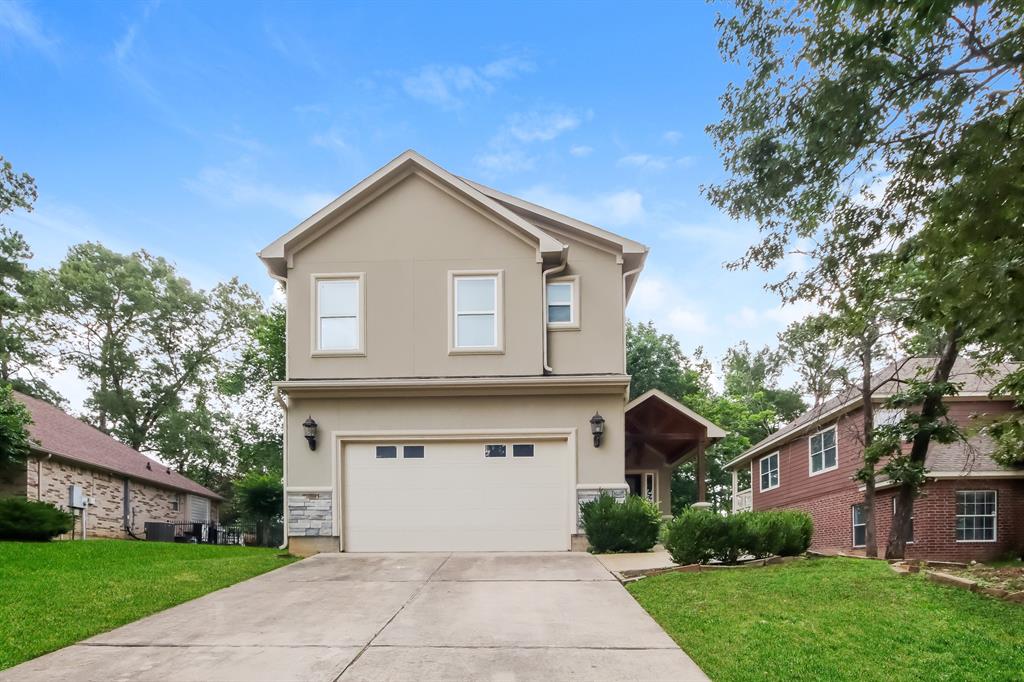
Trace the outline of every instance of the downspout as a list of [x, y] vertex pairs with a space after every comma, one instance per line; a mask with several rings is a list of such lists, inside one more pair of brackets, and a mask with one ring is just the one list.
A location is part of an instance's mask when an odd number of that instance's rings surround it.
[[[627, 362], [626, 317], [627, 295], [627, 288], [626, 281], [629, 277], [638, 274], [643, 268], [643, 263], [637, 268], [624, 272], [622, 277], [623, 281], [622, 297], [623, 309], [622, 307], [623, 319], [623, 373], [626, 373], [628, 364]], [[629, 390], [627, 387], [627, 401], [629, 396]]]
[[287, 435], [288, 423], [288, 404], [281, 394], [279, 388], [275, 386], [273, 390], [273, 399], [281, 406], [283, 413], [282, 438], [283, 478], [282, 482], [283, 490], [283, 512], [282, 516], [283, 520], [283, 544], [278, 548], [283, 550], [287, 548], [288, 544], [288, 526], [287, 481], [287, 455], [288, 439]]
[[563, 272], [567, 266], [567, 247], [564, 247], [561, 256], [561, 263], [546, 270], [542, 271], [542, 337], [543, 335], [542, 354], [543, 370], [544, 374], [553, 374], [553, 369], [549, 366], [548, 359], [548, 347], [549, 341], [547, 299], [547, 281], [549, 276]]

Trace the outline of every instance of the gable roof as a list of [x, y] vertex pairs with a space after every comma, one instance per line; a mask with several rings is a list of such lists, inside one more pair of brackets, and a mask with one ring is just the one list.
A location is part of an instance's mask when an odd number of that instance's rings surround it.
[[[729, 469], [779, 446], [851, 411], [861, 405], [861, 394], [858, 387], [850, 387], [842, 391], [836, 396], [809, 410], [724, 465], [724, 469]], [[996, 366], [991, 373], [980, 373], [977, 364], [969, 358], [959, 357], [950, 372], [950, 381], [961, 385], [958, 396], [986, 398], [1001, 378], [1018, 367], [1018, 363], [1006, 363]], [[872, 377], [873, 401], [883, 401], [901, 389], [901, 384], [917, 377], [919, 372], [931, 370], [937, 360], [933, 357], [909, 358], [888, 365]]]
[[33, 441], [32, 450], [77, 463], [87, 468], [96, 468], [162, 487], [178, 490], [220, 500], [221, 496], [175, 471], [169, 467], [116, 440], [44, 401], [14, 391], [13, 395], [29, 409], [33, 420], [28, 429]]
[[673, 409], [706, 428], [708, 438], [716, 440], [726, 437], [726, 432], [720, 427], [658, 389], [652, 388], [628, 403], [623, 411], [627, 413], [631, 410], [652, 399], [658, 400]]
[[453, 174], [412, 150], [408, 150], [348, 190], [260, 251], [259, 256], [264, 262], [272, 276], [284, 277], [292, 254], [360, 208], [381, 192], [414, 173], [433, 181], [457, 193], [462, 199], [491, 216], [498, 222], [519, 234], [525, 240], [535, 245], [539, 261], [560, 261], [565, 259], [566, 246], [546, 232]]
[[570, 235], [600, 244], [616, 252], [624, 266], [623, 271], [633, 273], [626, 285], [626, 302], [630, 298], [650, 248], [641, 243], [512, 195], [502, 192], [466, 178], [461, 178], [469, 185], [535, 223], [542, 229], [560, 228]]

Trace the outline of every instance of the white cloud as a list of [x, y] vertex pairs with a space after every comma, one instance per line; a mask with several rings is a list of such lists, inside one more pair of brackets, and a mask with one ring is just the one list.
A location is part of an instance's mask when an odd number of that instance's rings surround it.
[[727, 324], [738, 329], [768, 329], [775, 333], [783, 330], [790, 324], [804, 319], [810, 315], [817, 313], [819, 309], [815, 304], [805, 301], [800, 301], [796, 303], [785, 305], [779, 305], [758, 309], [748, 306], [741, 307], [737, 312], [726, 315], [724, 319]]
[[59, 41], [44, 30], [38, 18], [23, 4], [15, 0], [4, 0], [0, 5], [0, 47], [7, 47], [19, 42], [39, 51], [52, 60], [56, 58], [56, 52]]
[[321, 133], [314, 134], [310, 140], [313, 145], [341, 152], [346, 152], [351, 150], [351, 146], [342, 134], [337, 128], [332, 127], [328, 130]]
[[655, 170], [664, 170], [672, 161], [667, 157], [657, 157], [649, 154], [635, 153], [621, 157], [618, 161], [619, 165]]
[[653, 274], [641, 276], [631, 298], [628, 311], [629, 317], [636, 321], [653, 321], [659, 330], [675, 335], [685, 347], [700, 345], [700, 340], [694, 336], [707, 334], [712, 330], [707, 315], [700, 303], [693, 301], [677, 286], [668, 280]]
[[589, 156], [594, 150], [591, 146], [583, 145], [575, 145], [570, 147], [569, 151], [570, 155], [581, 158]]
[[532, 170], [534, 166], [534, 159], [530, 157], [521, 149], [510, 149], [503, 151], [495, 151], [479, 155], [476, 159], [477, 165], [484, 170], [494, 174], [512, 173]]
[[572, 110], [560, 108], [548, 108], [510, 114], [503, 125], [488, 143], [488, 150], [477, 156], [476, 163], [484, 171], [492, 175], [530, 170], [535, 166], [535, 160], [526, 149], [531, 145], [548, 142], [579, 126], [585, 116], [589, 118], [592, 114], [588, 111], [584, 116]]
[[518, 141], [527, 143], [542, 141], [550, 141], [563, 133], [574, 129], [579, 126], [581, 119], [575, 112], [563, 110], [552, 110], [547, 112], [534, 111], [523, 113], [512, 114], [509, 118], [504, 130], [508, 136]]
[[402, 80], [403, 89], [410, 96], [450, 110], [462, 106], [464, 96], [475, 92], [488, 94], [494, 91], [498, 82], [511, 79], [534, 70], [534, 64], [523, 57], [508, 57], [488, 63], [480, 67], [473, 67], [465, 65], [427, 65]]
[[618, 226], [636, 223], [642, 220], [646, 214], [643, 195], [635, 189], [629, 189], [586, 196], [579, 196], [556, 191], [542, 184], [527, 189], [519, 194], [526, 199], [573, 217], [598, 225]]
[[248, 164], [243, 161], [238, 163], [219, 167], [209, 166], [201, 169], [196, 178], [185, 180], [186, 187], [214, 202], [232, 204], [265, 206], [277, 209], [298, 218], [305, 218], [321, 208], [334, 199], [334, 195], [319, 192], [293, 191], [281, 188], [278, 184], [254, 180], [249, 174]]
[[682, 140], [683, 136], [681, 132], [673, 130], [669, 130], [671, 131], [666, 131], [663, 135], [663, 140], [671, 144], [676, 144]]
[[618, 164], [622, 166], [628, 166], [648, 170], [657, 171], [661, 171], [673, 166], [688, 167], [693, 165], [695, 158], [690, 156], [685, 156], [677, 158], [666, 156], [661, 156], [644, 153], [633, 153], [623, 156], [618, 160]]

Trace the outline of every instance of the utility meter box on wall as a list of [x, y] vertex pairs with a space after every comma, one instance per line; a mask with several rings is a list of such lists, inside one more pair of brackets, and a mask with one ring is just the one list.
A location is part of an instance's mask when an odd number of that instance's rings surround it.
[[68, 488], [68, 506], [77, 509], [81, 509], [85, 507], [86, 503], [81, 486], [75, 485], [70, 485]]

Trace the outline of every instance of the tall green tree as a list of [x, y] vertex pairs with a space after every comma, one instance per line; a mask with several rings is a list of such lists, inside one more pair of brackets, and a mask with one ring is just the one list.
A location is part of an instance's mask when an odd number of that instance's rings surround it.
[[710, 373], [710, 366], [699, 347], [692, 358], [686, 356], [682, 351], [679, 343], [672, 334], [658, 332], [653, 323], [627, 321], [626, 344], [627, 373], [631, 375], [630, 400], [655, 387], [678, 400], [690, 395], [708, 392], [707, 378]]
[[[33, 255], [23, 235], [0, 222], [0, 382], [10, 384], [17, 390], [59, 404], [63, 399], [37, 374], [48, 365], [47, 340], [39, 323], [39, 311], [34, 292], [34, 273], [27, 264]], [[0, 155], [0, 219], [16, 210], [32, 211], [37, 195], [34, 179], [26, 173], [17, 174], [9, 163]]]
[[843, 280], [841, 270], [851, 255], [887, 251], [910, 272], [898, 283], [911, 308], [904, 325], [938, 330], [940, 351], [930, 372], [906, 396], [916, 399], [917, 429], [904, 435], [913, 443], [906, 457], [894, 450], [886, 472], [901, 486], [886, 555], [902, 556], [930, 441], [943, 427], [943, 398], [950, 394], [949, 372], [966, 344], [993, 361], [1018, 349], [1024, 313], [1024, 237], [1020, 228], [1024, 214], [1024, 119], [1021, 109], [1024, 6], [1012, 0], [875, 2], [859, 0], [736, 1], [735, 10], [719, 19], [721, 53], [745, 67], [749, 76], [742, 85], [730, 85], [721, 99], [724, 118], [709, 129], [724, 158], [728, 179], [705, 190], [710, 199], [734, 217], [756, 220], [764, 235], [734, 266], [774, 269], [789, 252], [801, 251], [813, 266], [787, 275], [771, 287], [787, 300], [816, 299], [823, 289]]
[[63, 363], [74, 368], [91, 388], [86, 404], [90, 421], [134, 448], [152, 451], [169, 458], [175, 454], [161, 450], [175, 440], [167, 434], [177, 424], [194, 429], [195, 421], [184, 416], [182, 410], [188, 412], [191, 398], [209, 389], [225, 356], [239, 348], [250, 319], [259, 311], [259, 297], [235, 278], [206, 291], [193, 288], [168, 261], [142, 251], [124, 255], [92, 242], [72, 247], [58, 268], [44, 273], [44, 294], [47, 305], [46, 322], [60, 340], [58, 350]]
[[13, 470], [19, 467], [23, 464], [31, 446], [31, 441], [27, 426], [32, 423], [31, 415], [25, 405], [14, 397], [12, 388], [5, 384], [0, 386], [0, 480], [7, 480], [12, 476]]

